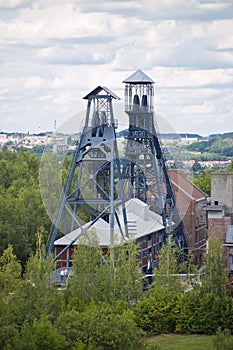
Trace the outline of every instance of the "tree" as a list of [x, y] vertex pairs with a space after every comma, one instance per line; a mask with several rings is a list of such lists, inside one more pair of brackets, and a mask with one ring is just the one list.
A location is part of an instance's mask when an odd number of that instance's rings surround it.
[[228, 329], [224, 329], [223, 332], [220, 327], [219, 327], [213, 339], [213, 344], [215, 349], [218, 350], [232, 350], [233, 348], [233, 339], [231, 335], [231, 333]]
[[[180, 254], [178, 248], [172, 239], [170, 235], [167, 240], [167, 244], [163, 246], [159, 254], [159, 268], [154, 270], [154, 281], [151, 287], [143, 299], [133, 306], [133, 312], [134, 312], [137, 325], [150, 335], [165, 333], [171, 333], [175, 331], [177, 320], [177, 306], [184, 293], [185, 288], [191, 284], [191, 279], [196, 270], [193, 264], [193, 257], [191, 253], [188, 253], [186, 258], [182, 264], [180, 260]], [[181, 273], [185, 273], [186, 275], [185, 281], [181, 283]]]
[[205, 193], [208, 195], [212, 194], [211, 193], [211, 175], [209, 171], [205, 171], [201, 173], [202, 174], [198, 176], [193, 179], [193, 183]]
[[62, 188], [62, 176], [61, 171], [62, 173], [61, 165], [56, 154], [52, 153], [45, 153], [41, 159], [39, 176], [40, 190], [43, 203], [49, 216], [52, 221], [56, 212], [57, 206], [59, 203], [60, 195]]
[[17, 287], [20, 282], [21, 278], [21, 266], [16, 257], [13, 253], [13, 248], [10, 244], [8, 247], [3, 253], [0, 259], [0, 286], [1, 284], [0, 292], [1, 298], [3, 302], [7, 305], [9, 304], [12, 296]]
[[228, 168], [228, 172], [233, 172], [233, 159], [232, 157], [231, 162]]
[[54, 321], [58, 316], [63, 306], [63, 294], [58, 291], [55, 284], [53, 282], [53, 261], [52, 255], [49, 260], [46, 260], [45, 255], [45, 248], [43, 243], [43, 230], [37, 232], [37, 250], [35, 254], [31, 255], [27, 262], [23, 279], [23, 284], [20, 293], [23, 300], [18, 318], [18, 324], [22, 324], [26, 319], [31, 325], [35, 320], [43, 316], [41, 315], [48, 316], [49, 320]]
[[181, 295], [178, 299], [177, 305], [175, 310], [173, 311], [176, 316], [176, 325], [175, 329], [177, 333], [194, 334], [214, 334], [217, 330], [220, 325], [225, 328], [228, 327], [232, 328], [232, 305], [233, 307], [232, 299], [228, 297], [221, 298], [212, 292], [207, 292], [200, 287], [196, 287], [188, 292]]
[[16, 321], [16, 317], [19, 311], [19, 300], [17, 296], [17, 291], [21, 283], [21, 266], [13, 252], [13, 248], [10, 244], [7, 249], [3, 253], [0, 259], [0, 311], [1, 309], [0, 318], [0, 349], [9, 348], [7, 349], [14, 348], [13, 343], [13, 339], [18, 337], [18, 331]]
[[0, 193], [1, 197], [0, 206], [0, 233], [1, 237], [0, 248], [0, 253], [2, 253], [10, 243], [14, 248], [14, 252], [24, 266], [30, 254], [36, 250], [36, 242], [35, 235], [39, 226], [44, 226], [46, 232], [50, 226], [50, 221], [47, 215], [41, 199], [38, 177], [39, 171], [39, 160], [36, 156], [26, 152], [22, 149], [17, 153], [11, 153], [6, 147], [0, 154], [0, 165], [1, 169], [0, 178]]
[[165, 289], [161, 288], [157, 288], [147, 295], [141, 300], [136, 303], [132, 308], [134, 314], [134, 318], [137, 325], [148, 335], [156, 335], [160, 334], [173, 333], [175, 329], [176, 323], [176, 315], [175, 311], [178, 298], [177, 294], [168, 293]]
[[73, 298], [77, 298], [88, 304], [92, 299], [96, 302], [105, 302], [113, 305], [117, 300], [121, 300], [125, 301], [127, 305], [137, 300], [142, 294], [142, 277], [139, 271], [139, 265], [137, 259], [138, 250], [137, 245], [133, 242], [128, 242], [127, 245], [122, 244], [114, 247], [111, 255], [115, 257], [112, 261], [109, 253], [103, 256], [95, 231], [93, 230], [90, 232], [85, 232], [79, 240], [79, 244], [75, 250], [72, 275], [73, 276], [70, 282], [70, 287], [67, 293]]
[[192, 167], [192, 170], [195, 176], [200, 173], [201, 169], [201, 165], [200, 164], [196, 159]]
[[59, 334], [57, 330], [47, 316], [42, 315], [38, 321], [36, 318], [31, 326], [29, 322], [25, 322], [22, 328], [20, 336], [20, 340], [17, 340], [17, 350], [57, 350], [67, 349], [67, 345], [65, 342], [65, 337]]
[[92, 304], [86, 307], [84, 311], [79, 312], [75, 310], [65, 311], [59, 318], [56, 323], [56, 326], [60, 334], [65, 337], [69, 349], [81, 349], [81, 348], [89, 350], [124, 350], [137, 349], [139, 350], [146, 349], [146, 345], [142, 338], [142, 332], [127, 312], [121, 315], [115, 313], [112, 307], [104, 303], [97, 305]]
[[112, 268], [115, 270], [110, 273], [114, 275], [113, 285], [113, 291], [114, 289], [113, 298], [115, 301], [119, 300], [123, 300], [129, 305], [138, 301], [142, 297], [143, 285], [142, 274], [141, 276], [139, 262], [137, 258], [139, 249], [138, 245], [133, 241], [128, 241], [127, 244], [116, 245], [113, 249], [114, 260]]
[[202, 288], [207, 292], [212, 292], [222, 298], [227, 295], [227, 279], [228, 281], [227, 271], [224, 267], [224, 261], [222, 253], [222, 241], [214, 235], [208, 238], [208, 249], [205, 255], [205, 263], [202, 272], [201, 276], [202, 282]]
[[158, 269], [154, 269], [154, 282], [152, 288], [153, 289], [157, 288], [161, 289], [162, 288], [170, 292], [181, 292], [182, 288], [179, 275], [181, 271], [180, 258], [180, 254], [178, 248], [172, 240], [171, 236], [169, 236], [166, 244], [162, 248], [159, 253], [159, 264]]
[[232, 135], [228, 135], [230, 136], [219, 137], [213, 138], [207, 141], [203, 141], [193, 142], [192, 144], [188, 145], [188, 150], [191, 151], [197, 151], [202, 152], [200, 153], [206, 152], [218, 155], [218, 159], [220, 156], [232, 156], [233, 154], [233, 140]]

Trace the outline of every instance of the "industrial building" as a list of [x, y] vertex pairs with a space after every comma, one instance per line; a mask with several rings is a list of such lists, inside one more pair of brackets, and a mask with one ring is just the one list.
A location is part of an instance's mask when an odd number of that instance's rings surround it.
[[207, 204], [208, 196], [190, 181], [188, 180], [187, 175], [184, 170], [169, 170], [168, 173], [171, 182], [175, 197], [176, 202], [181, 220], [182, 220], [187, 241], [188, 249], [193, 252], [194, 259], [194, 263], [199, 267], [201, 266], [203, 259], [203, 255], [206, 250], [207, 228], [206, 214], [204, 210]]
[[[167, 170], [156, 125], [154, 110], [154, 81], [139, 69], [123, 81], [125, 88], [125, 112], [129, 121], [128, 131], [125, 136], [126, 142], [123, 159], [119, 159], [116, 131], [118, 123], [113, 114], [112, 101], [120, 99], [108, 87], [98, 86], [84, 97], [87, 102], [87, 107], [83, 130], [75, 152], [68, 180], [60, 201], [58, 210], [47, 246], [47, 255], [49, 255], [55, 247], [55, 257], [57, 268], [65, 265], [69, 267], [72, 262], [74, 245], [78, 244], [83, 232], [94, 230], [103, 251], [121, 241], [126, 242], [130, 239], [136, 240], [141, 248], [140, 256], [142, 272], [147, 274], [156, 266], [160, 249], [170, 235], [183, 256], [187, 253], [188, 245], [183, 223], [180, 217], [172, 185]], [[89, 214], [90, 220], [85, 224], [79, 217], [79, 208], [84, 208]], [[57, 235], [61, 230], [61, 226], [64, 235], [57, 240]]]
[[225, 256], [225, 265], [229, 272], [229, 276], [233, 278], [233, 173], [211, 173], [211, 200], [205, 209], [207, 213], [207, 219], [208, 235], [209, 237], [213, 235], [217, 236], [222, 242], [223, 255]]

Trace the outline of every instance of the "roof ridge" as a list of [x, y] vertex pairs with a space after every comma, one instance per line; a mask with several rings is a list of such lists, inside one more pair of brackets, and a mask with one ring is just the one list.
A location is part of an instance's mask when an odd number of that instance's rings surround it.
[[132, 74], [127, 78], [122, 82], [124, 83], [154, 83], [154, 81], [140, 69], [137, 70], [137, 71]]

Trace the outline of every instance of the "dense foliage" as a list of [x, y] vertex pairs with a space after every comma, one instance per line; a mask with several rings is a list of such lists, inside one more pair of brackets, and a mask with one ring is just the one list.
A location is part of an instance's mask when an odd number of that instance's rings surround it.
[[27, 152], [22, 149], [18, 152], [14, 153], [5, 148], [0, 153], [0, 193], [1, 197], [0, 206], [0, 255], [6, 249], [9, 243], [14, 247], [14, 251], [18, 259], [24, 264], [32, 252], [35, 252], [36, 244], [36, 232], [43, 226], [45, 233], [45, 238], [51, 224], [47, 215], [41, 199], [39, 184], [39, 167], [40, 161], [38, 157]]
[[217, 350], [232, 350], [233, 348], [233, 340], [230, 332], [228, 329], [224, 329], [223, 332], [220, 327], [219, 327], [213, 340], [214, 348]]
[[[64, 285], [65, 289], [60, 290], [53, 281], [53, 262], [45, 260], [45, 255], [39, 232], [38, 237], [38, 251], [30, 257], [26, 265], [25, 272], [22, 276], [21, 266], [17, 260], [11, 245], [4, 251], [0, 261], [0, 279], [1, 283], [0, 306], [0, 349], [76, 349], [99, 350], [116, 349], [120, 350], [129, 349], [147, 350], [150, 344], [144, 340], [143, 332], [136, 323], [130, 310], [129, 295], [135, 295], [135, 291], [131, 287], [136, 284], [134, 278], [128, 284], [127, 293], [116, 294], [123, 291], [121, 280], [125, 281], [128, 275], [128, 270], [132, 266], [129, 260], [129, 252], [132, 260], [136, 261], [137, 252], [133, 247], [131, 252], [123, 246], [121, 251], [120, 247], [117, 253], [125, 267], [124, 271], [116, 265], [111, 269], [111, 261], [106, 256], [106, 265], [100, 264], [100, 251], [98, 247], [98, 261], [92, 261], [93, 270], [86, 271], [88, 279], [82, 281], [81, 292], [76, 282], [82, 280], [83, 275], [70, 278], [69, 283]], [[75, 254], [77, 263], [82, 262], [86, 265], [97, 252], [97, 247], [90, 248], [86, 247], [86, 257]], [[141, 280], [139, 280], [137, 299], [142, 290]], [[88, 290], [91, 286], [90, 299], [85, 295], [84, 290]], [[102, 267], [106, 266], [106, 271], [101, 277]], [[138, 269], [132, 269], [132, 273], [136, 276]], [[151, 344], [150, 349], [156, 349]], [[115, 282], [110, 283], [111, 279]], [[104, 297], [108, 295], [113, 297]]]
[[[214, 237], [209, 240], [209, 249], [217, 252], [207, 256], [206, 268], [202, 277], [202, 285], [197, 283], [188, 292], [176, 273], [180, 270], [175, 261], [177, 257], [176, 248], [168, 245], [162, 249], [160, 256], [160, 272], [155, 275], [154, 282], [150, 289], [142, 293], [142, 280], [136, 263], [137, 247], [133, 244], [127, 247], [123, 246], [114, 250], [115, 258], [115, 265], [107, 255], [104, 263], [100, 260], [100, 251], [97, 246], [87, 247], [82, 246], [75, 253], [74, 271], [62, 290], [53, 280], [53, 262], [45, 260], [44, 249], [41, 238], [42, 232], [38, 232], [37, 239], [37, 251], [28, 258], [24, 274], [10, 244], [0, 257], [0, 349], [81, 349], [85, 350], [130, 349], [157, 349], [145, 340], [145, 336], [175, 332], [187, 334], [213, 334], [218, 331], [216, 338], [216, 345], [221, 334], [218, 328], [227, 329], [233, 333], [233, 302], [225, 283], [225, 272], [218, 269], [222, 266], [222, 257], [218, 254], [220, 242]], [[194, 272], [187, 265], [186, 273], [191, 275], [186, 281], [191, 288], [190, 282]], [[216, 274], [210, 273], [215, 268]], [[84, 269], [86, 274], [84, 279]]]
[[[72, 157], [66, 157], [62, 163], [58, 158], [56, 154], [50, 153], [45, 153], [42, 159], [22, 148], [17, 152], [11, 152], [5, 146], [0, 154], [0, 194], [1, 198], [0, 205], [0, 254], [11, 244], [17, 257], [24, 267], [30, 254], [36, 251], [36, 235], [39, 230], [43, 230], [43, 239], [45, 244], [51, 227], [51, 222], [54, 218], [61, 191], [61, 185], [66, 182]], [[82, 208], [79, 208], [79, 214], [82, 219], [86, 220], [86, 214]]]
[[211, 139], [207, 141], [202, 141], [194, 142], [189, 145], [188, 146], [188, 150], [193, 152], [197, 152], [206, 153], [206, 152], [220, 155], [221, 156], [225, 156], [232, 157], [233, 155], [233, 137], [226, 137], [224, 138], [217, 138]]
[[211, 194], [211, 171], [205, 170], [207, 171], [202, 172], [199, 176], [194, 177], [193, 182], [194, 184], [206, 194], [210, 196]]
[[[221, 254], [221, 242], [215, 237], [209, 238], [209, 247], [201, 277], [197, 277], [191, 255], [187, 258], [185, 264], [181, 267], [179, 252], [170, 239], [160, 252], [159, 270], [155, 271], [153, 284], [149, 289], [143, 292], [142, 278], [137, 261], [137, 245], [131, 243], [113, 248], [109, 256], [102, 257], [94, 232], [91, 233], [91, 237], [83, 235], [83, 244], [77, 247], [71, 276], [60, 289], [54, 281], [54, 262], [45, 259], [44, 243], [50, 223], [41, 200], [38, 180], [39, 162], [36, 156], [22, 150], [18, 153], [12, 153], [5, 149], [0, 154], [0, 189], [1, 193], [0, 212], [0, 234], [1, 240], [0, 263], [0, 349], [32, 350], [43, 349], [100, 350], [157, 349], [146, 341], [145, 336], [174, 332], [188, 334], [192, 333], [211, 334], [218, 332], [216, 336], [216, 350], [222, 336], [221, 330], [224, 334], [233, 333], [233, 300], [226, 285], [226, 277]], [[49, 162], [46, 166], [50, 177], [41, 179], [51, 188], [51, 171], [56, 171], [55, 165], [49, 168]], [[187, 280], [181, 282], [178, 274], [186, 271]]]

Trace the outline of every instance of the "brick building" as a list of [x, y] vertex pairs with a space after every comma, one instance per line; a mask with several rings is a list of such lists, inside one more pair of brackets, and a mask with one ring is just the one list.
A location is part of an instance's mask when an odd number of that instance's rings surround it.
[[208, 236], [216, 235], [222, 241], [223, 245], [223, 254], [226, 258], [226, 266], [228, 269], [230, 275], [233, 275], [233, 173], [212, 173], [211, 176], [211, 201], [209, 205], [205, 208], [208, 218]]
[[[136, 240], [140, 248], [139, 258], [142, 272], [147, 274], [151, 267], [156, 265], [158, 258], [158, 253], [162, 246], [163, 238], [163, 233], [164, 225], [163, 227], [162, 217], [151, 210], [150, 209], [149, 205], [136, 198], [133, 198], [126, 202], [125, 206], [127, 214], [129, 237]], [[72, 266], [74, 250], [75, 245], [80, 244], [80, 238], [81, 230], [79, 228], [64, 236], [54, 242], [54, 250], [56, 261], [56, 269], [60, 269], [66, 267], [68, 268]], [[104, 253], [107, 252], [110, 245], [110, 240], [109, 231], [110, 233], [109, 223], [102, 219], [98, 219], [90, 228], [89, 222], [83, 227], [89, 231], [94, 231], [99, 245]], [[114, 232], [114, 243], [118, 244], [122, 242], [122, 235], [118, 228]], [[119, 208], [118, 215], [119, 220], [123, 225], [123, 214]], [[91, 245], [91, 240], [88, 245]]]
[[183, 224], [189, 249], [193, 251], [194, 255], [194, 261], [196, 265], [200, 268], [202, 260], [202, 256], [205, 251], [206, 243], [206, 215], [203, 209], [207, 203], [207, 195], [196, 186], [187, 179], [186, 173], [182, 170], [169, 170], [168, 174], [170, 179], [181, 220], [183, 221]]
[[[169, 170], [168, 174], [172, 185], [180, 217], [183, 221], [184, 229], [188, 244], [188, 248], [192, 250], [194, 254], [195, 263], [199, 266], [201, 265], [202, 257], [206, 247], [206, 214], [203, 210], [207, 202], [207, 195], [194, 185], [188, 180], [184, 171], [178, 170]], [[141, 249], [140, 258], [142, 271], [147, 274], [148, 262], [151, 262], [156, 267], [158, 257], [158, 253], [162, 245], [162, 233], [163, 227], [161, 217], [150, 210], [148, 205], [137, 199], [131, 199], [126, 205], [127, 213], [130, 223], [130, 236], [136, 239]], [[60, 254], [69, 243], [73, 242], [68, 249], [61, 254], [57, 260], [57, 268], [68, 267], [72, 265], [74, 246], [79, 243], [79, 239], [75, 239], [79, 234], [78, 229], [59, 239], [54, 242], [55, 252], [55, 257]], [[110, 244], [109, 239], [109, 224], [103, 220], [99, 219], [92, 227], [95, 231], [98, 237], [99, 243], [103, 251], [107, 250]], [[121, 235], [115, 232], [116, 236]]]

